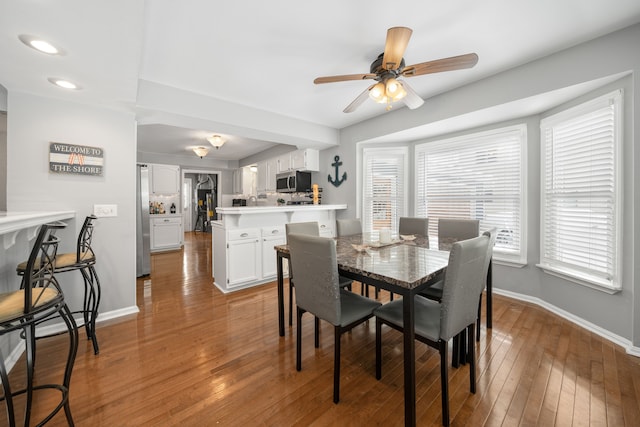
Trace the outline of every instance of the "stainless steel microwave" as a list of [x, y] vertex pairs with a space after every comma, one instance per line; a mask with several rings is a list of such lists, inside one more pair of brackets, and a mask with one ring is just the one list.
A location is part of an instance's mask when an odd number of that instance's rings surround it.
[[276, 175], [276, 188], [277, 192], [283, 193], [306, 192], [311, 191], [311, 172], [295, 171], [288, 171]]

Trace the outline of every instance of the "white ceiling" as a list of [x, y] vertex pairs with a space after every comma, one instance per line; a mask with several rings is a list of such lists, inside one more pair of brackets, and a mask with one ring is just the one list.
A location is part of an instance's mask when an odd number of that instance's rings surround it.
[[[506, 0], [438, 2], [421, 0], [398, 3], [376, 0], [364, 2], [328, 0], [316, 4], [298, 0], [276, 0], [269, 2], [217, 2], [205, 0], [114, 0], [97, 2], [82, 0], [23, 0], [0, 2], [0, 83], [10, 91], [21, 91], [135, 111], [142, 116], [137, 90], [142, 80], [298, 120], [338, 129], [384, 113], [384, 106], [367, 101], [354, 113], [346, 114], [341, 111], [368, 86], [368, 82], [354, 81], [314, 86], [314, 77], [368, 72], [370, 63], [383, 51], [387, 27], [406, 26], [414, 30], [405, 55], [406, 65], [473, 52], [478, 53], [479, 63], [472, 69], [416, 77], [407, 80], [418, 94], [425, 99], [640, 21], [640, 0], [554, 0], [520, 1]], [[141, 121], [138, 134], [138, 150], [182, 155], [188, 147], [205, 144], [204, 134], [223, 133], [230, 141], [215, 154], [219, 159], [238, 160], [284, 141], [248, 137], [252, 132], [225, 133], [215, 127], [216, 114], [198, 111], [199, 119], [208, 118], [212, 124], [189, 127]], [[66, 50], [63, 56], [48, 56], [29, 49], [18, 40], [19, 33], [44, 37]], [[64, 77], [80, 83], [82, 91], [65, 92], [47, 82], [47, 77]]]

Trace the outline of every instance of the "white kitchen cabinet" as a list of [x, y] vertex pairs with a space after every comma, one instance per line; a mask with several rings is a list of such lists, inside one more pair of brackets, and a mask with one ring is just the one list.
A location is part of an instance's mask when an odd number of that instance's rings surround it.
[[334, 227], [335, 221], [327, 220], [319, 220], [318, 222], [319, 228], [319, 232], [320, 236], [324, 237], [328, 237], [332, 238], [335, 237], [334, 231]]
[[261, 259], [260, 229], [238, 229], [228, 231], [227, 240], [227, 282], [226, 286], [228, 289], [239, 286], [247, 282], [254, 281], [261, 278], [261, 268], [262, 264]]
[[256, 173], [251, 171], [249, 167], [243, 167], [238, 169], [234, 170], [233, 175], [233, 193], [237, 194], [250, 195], [256, 195]]
[[276, 191], [276, 175], [278, 172], [278, 158], [274, 158], [263, 161], [257, 163], [256, 189], [258, 193], [265, 192], [271, 192]]
[[290, 152], [282, 156], [278, 157], [278, 172], [282, 172], [291, 170], [310, 171], [319, 171], [319, 151], [315, 149], [304, 149]]
[[175, 165], [152, 164], [150, 167], [150, 181], [151, 185], [150, 192], [153, 194], [178, 194], [180, 191], [180, 167]]
[[[286, 244], [286, 236], [285, 227], [281, 226], [274, 226], [270, 227], [262, 227], [262, 279], [276, 277], [277, 272], [276, 257], [276, 252], [273, 246]], [[285, 266], [285, 272], [289, 272]]]
[[175, 217], [151, 218], [150, 249], [152, 251], [158, 251], [175, 249], [179, 249], [183, 243], [182, 219], [179, 215]]
[[291, 157], [290, 166], [292, 170], [319, 171], [319, 151], [314, 149], [304, 149], [291, 152]]

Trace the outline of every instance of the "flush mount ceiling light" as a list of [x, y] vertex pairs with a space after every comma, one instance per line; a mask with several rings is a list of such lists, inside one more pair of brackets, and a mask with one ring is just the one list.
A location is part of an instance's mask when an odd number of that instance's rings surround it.
[[193, 148], [193, 152], [198, 156], [201, 158], [202, 158], [207, 155], [208, 151], [209, 151], [208, 148], [201, 146]]
[[47, 79], [51, 83], [57, 86], [62, 88], [74, 90], [78, 90], [82, 88], [78, 85], [66, 79], [60, 78], [51, 77]]
[[30, 47], [44, 53], [51, 55], [61, 55], [65, 53], [62, 50], [54, 45], [50, 42], [39, 37], [28, 35], [22, 35], [17, 36], [21, 42]]
[[211, 145], [217, 149], [218, 149], [223, 146], [225, 142], [220, 135], [214, 135], [206, 138]]

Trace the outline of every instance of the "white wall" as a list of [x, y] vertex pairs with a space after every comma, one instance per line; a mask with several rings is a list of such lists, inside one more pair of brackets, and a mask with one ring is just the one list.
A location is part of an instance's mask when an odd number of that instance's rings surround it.
[[[540, 167], [538, 114], [526, 116], [521, 120], [528, 124], [529, 147], [528, 152], [528, 265], [521, 269], [497, 265], [494, 274], [494, 287], [504, 290], [515, 292], [576, 317], [600, 330], [629, 343], [640, 356], [640, 214], [640, 163], [640, 119], [636, 116], [640, 108], [640, 51], [637, 47], [640, 39], [640, 25], [636, 25], [429, 99], [417, 110], [400, 109], [341, 130], [340, 147], [324, 150], [321, 154], [321, 175], [334, 174], [331, 164], [335, 154], [340, 155], [344, 170], [348, 171], [349, 179], [338, 188], [325, 185], [325, 201], [332, 203], [348, 203], [349, 209], [340, 216], [356, 216], [357, 180], [355, 176], [358, 146], [371, 141], [397, 141], [399, 132], [426, 126], [436, 129], [453, 118], [463, 117], [512, 102], [546, 93], [585, 85], [592, 81], [612, 81], [627, 73], [627, 76], [616, 84], [625, 89], [624, 152], [624, 197], [623, 290], [614, 296], [548, 275], [535, 266], [539, 259], [539, 211]], [[491, 124], [478, 127], [476, 121], [465, 130], [486, 128], [513, 122], [496, 116]], [[590, 89], [588, 97], [609, 90], [612, 85], [599, 89]], [[438, 136], [416, 142], [423, 142], [454, 134], [448, 132], [432, 133]], [[577, 96], [567, 106], [580, 102], [584, 97]]]
[[[61, 243], [61, 250], [75, 250], [75, 240], [85, 216], [93, 212], [93, 204], [116, 204], [118, 211], [118, 217], [99, 218], [95, 226], [93, 243], [97, 258], [96, 269], [102, 285], [102, 296], [99, 321], [114, 315], [137, 311], [136, 303], [135, 240], [135, 195], [136, 128], [133, 114], [72, 103], [24, 93], [9, 92], [7, 167], [8, 176], [7, 203], [9, 211], [41, 211], [74, 210], [77, 214], [75, 223], [70, 223], [72, 237]], [[104, 174], [100, 177], [50, 173], [48, 169], [48, 153], [50, 141], [104, 148]], [[83, 292], [81, 285], [80, 274], [66, 273], [59, 278], [70, 304], [77, 307]]]

